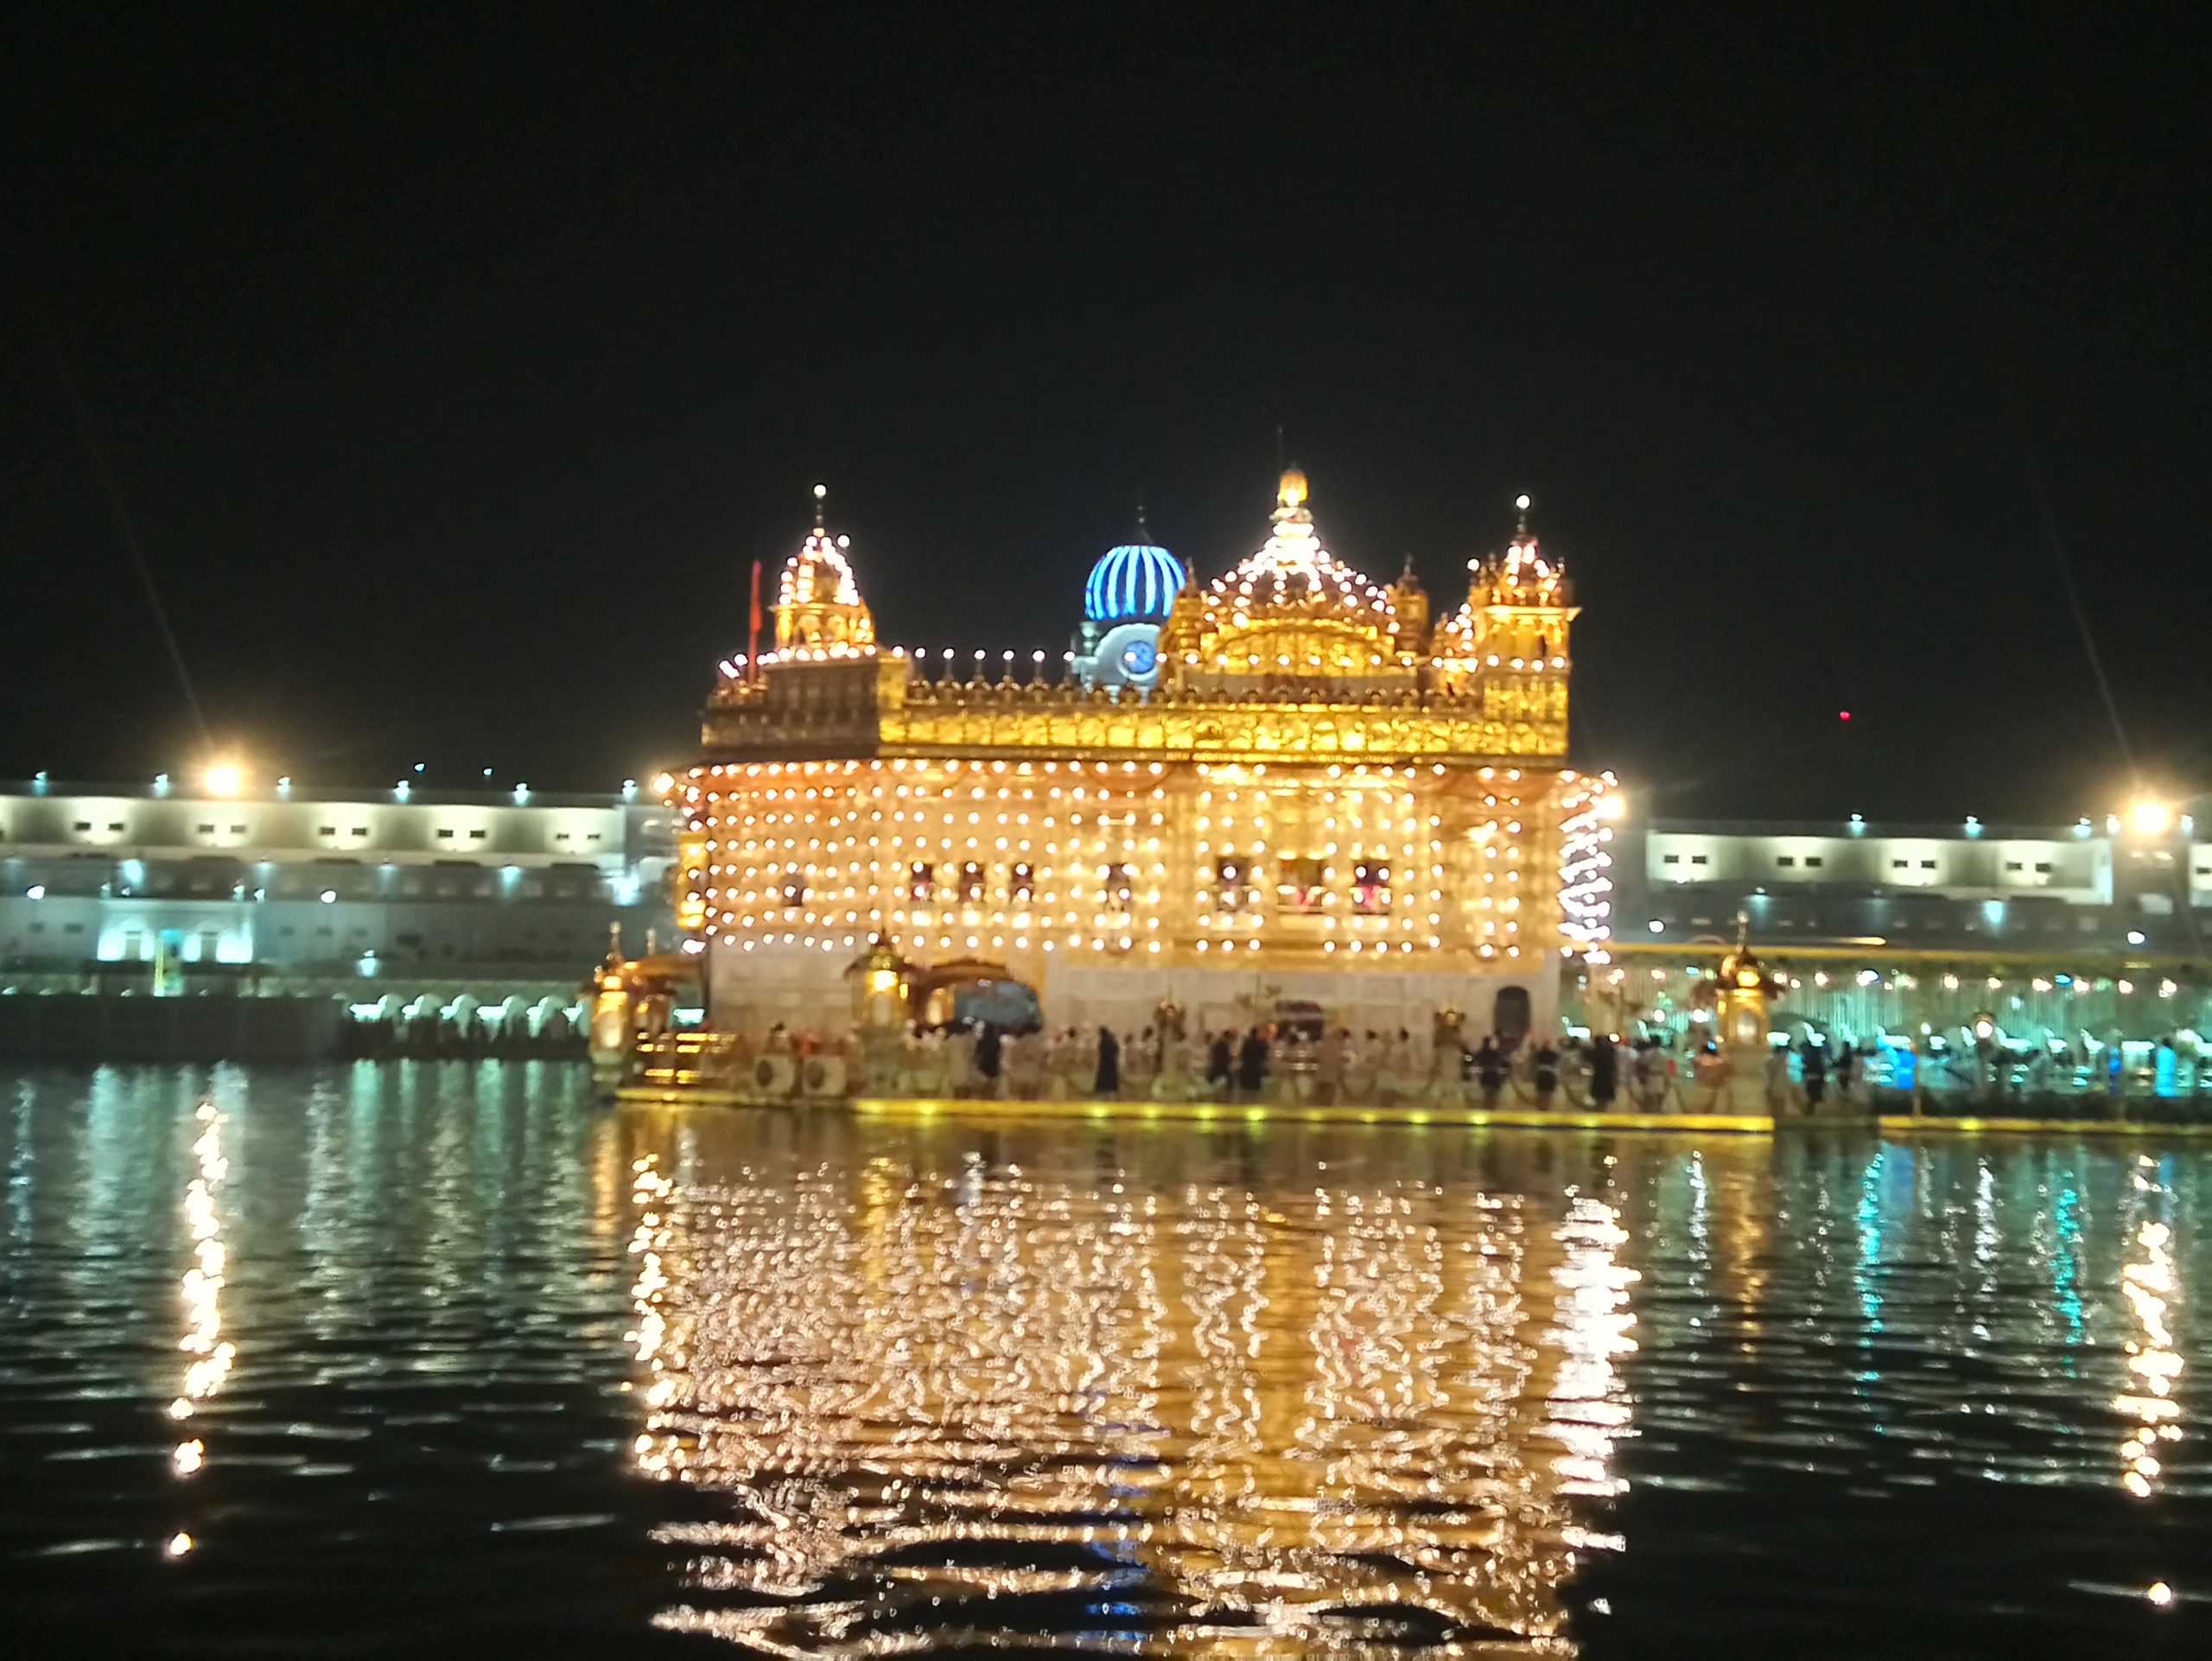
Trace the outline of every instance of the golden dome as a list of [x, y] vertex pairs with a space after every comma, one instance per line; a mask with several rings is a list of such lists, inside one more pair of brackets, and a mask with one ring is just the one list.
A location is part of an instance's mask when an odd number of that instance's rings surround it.
[[1188, 589], [1179, 599], [1161, 641], [1162, 656], [1183, 679], [1215, 674], [1285, 678], [1370, 677], [1405, 666], [1395, 595], [1330, 553], [1320, 542], [1307, 507], [1308, 485], [1303, 472], [1293, 468], [1281, 476], [1270, 537], [1264, 545], [1207, 586]]

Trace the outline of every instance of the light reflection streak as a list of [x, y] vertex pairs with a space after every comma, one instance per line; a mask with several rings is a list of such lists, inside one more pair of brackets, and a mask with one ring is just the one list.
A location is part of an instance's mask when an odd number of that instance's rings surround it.
[[1858, 1251], [1854, 1278], [1863, 1315], [1872, 1334], [1882, 1333], [1884, 1301], [1877, 1277], [1881, 1264], [1884, 1172], [1888, 1149], [1878, 1150], [1868, 1162], [1862, 1177], [1855, 1220], [1858, 1234]]
[[2061, 1183], [2052, 1205], [2051, 1219], [2052, 1246], [2050, 1256], [2054, 1308], [2064, 1325], [2068, 1344], [2079, 1343], [2087, 1327], [2082, 1292], [2082, 1199], [2079, 1190], [2070, 1183]]
[[[632, 1161], [632, 1330], [641, 1408], [631, 1458], [640, 1474], [725, 1494], [728, 1515], [660, 1528], [696, 1599], [656, 1619], [769, 1653], [873, 1655], [918, 1646], [899, 1612], [927, 1612], [928, 1643], [1035, 1644], [996, 1599], [1077, 1598], [1089, 1612], [1052, 1641], [1178, 1654], [1309, 1652], [1419, 1631], [1435, 1654], [1479, 1652], [1472, 1634], [1512, 1632], [1531, 1655], [1572, 1653], [1558, 1592], [1580, 1555], [1622, 1546], [1574, 1503], [1621, 1492], [1611, 1458], [1631, 1413], [1614, 1360], [1634, 1348], [1626, 1234], [1611, 1206], [1583, 1199], [1552, 1229], [1520, 1197], [1408, 1181], [1318, 1186], [1304, 1203], [1266, 1203], [1240, 1185], [1050, 1179], [970, 1157], [945, 1170], [884, 1161], [671, 1180], [652, 1151]], [[769, 1610], [715, 1607], [712, 1597], [774, 1601]]]
[[[188, 1357], [179, 1392], [167, 1409], [170, 1419], [189, 1430], [201, 1404], [221, 1391], [235, 1359], [235, 1346], [222, 1335], [221, 1300], [226, 1265], [219, 1200], [229, 1168], [223, 1144], [224, 1116], [213, 1102], [202, 1102], [195, 1111], [194, 1173], [185, 1191], [182, 1209], [191, 1246], [191, 1262], [179, 1282], [185, 1330], [177, 1348]], [[195, 1476], [206, 1466], [207, 1450], [203, 1437], [188, 1434], [174, 1447], [172, 1467], [180, 1477]], [[179, 1532], [168, 1545], [173, 1556], [190, 1549], [191, 1536]]]
[[1565, 1255], [1553, 1271], [1560, 1345], [1565, 1353], [1550, 1392], [1552, 1422], [1547, 1432], [1566, 1449], [1551, 1462], [1565, 1492], [1611, 1497], [1624, 1492], [1628, 1484], [1611, 1472], [1614, 1442], [1629, 1429], [1633, 1411], [1612, 1359], [1637, 1347], [1630, 1333], [1636, 1324], [1629, 1290], [1641, 1276], [1617, 1261], [1616, 1252], [1630, 1239], [1614, 1207], [1592, 1197], [1579, 1196], [1571, 1201], [1567, 1218], [1554, 1230]]
[[11, 1247], [18, 1251], [31, 1236], [33, 1183], [35, 1171], [31, 1126], [35, 1094], [30, 1083], [27, 1079], [17, 1085], [10, 1145], [7, 1179], [10, 1238]]
[[1709, 1267], [1711, 1261], [1711, 1194], [1702, 1153], [1694, 1149], [1690, 1154], [1688, 1169], [1691, 1194], [1691, 1204], [1688, 1223], [1694, 1257], [1700, 1264]]
[[2134, 1242], [2141, 1255], [2121, 1267], [2120, 1289], [2133, 1320], [2135, 1328], [2123, 1340], [2127, 1379], [2112, 1406], [2135, 1423], [2119, 1447], [2121, 1486], [2137, 1498], [2148, 1498], [2157, 1490], [2165, 1461], [2182, 1436], [2177, 1387], [2183, 1365], [2172, 1333], [2172, 1308], [2179, 1295], [2171, 1227], [2161, 1220], [2145, 1220], [2138, 1228]]
[[639, 1261], [631, 1295], [637, 1324], [626, 1336], [639, 1362], [652, 1375], [644, 1395], [647, 1410], [644, 1430], [634, 1439], [633, 1452], [639, 1469], [655, 1476], [668, 1472], [680, 1454], [672, 1438], [659, 1435], [668, 1422], [664, 1410], [675, 1398], [677, 1380], [667, 1376], [662, 1350], [667, 1336], [667, 1322], [660, 1307], [669, 1285], [659, 1252], [667, 1231], [659, 1209], [673, 1185], [656, 1170], [657, 1162], [650, 1155], [633, 1161], [632, 1199], [639, 1214], [628, 1250]]

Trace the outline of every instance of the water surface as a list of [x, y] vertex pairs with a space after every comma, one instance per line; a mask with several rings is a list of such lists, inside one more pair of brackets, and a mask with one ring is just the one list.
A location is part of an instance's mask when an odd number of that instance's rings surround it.
[[2035, 1644], [2079, 1654], [2203, 1654], [2212, 1627], [2212, 1461], [2205, 1452], [2206, 1155], [2066, 1140], [1897, 1144], [1840, 1132], [1786, 1140], [1488, 1132], [1440, 1128], [1015, 1123], [604, 1110], [571, 1066], [448, 1062], [320, 1070], [146, 1070], [1, 1074], [0, 1628], [16, 1653], [44, 1655], [861, 1655], [998, 1651], [1185, 1655], [1978, 1655]]

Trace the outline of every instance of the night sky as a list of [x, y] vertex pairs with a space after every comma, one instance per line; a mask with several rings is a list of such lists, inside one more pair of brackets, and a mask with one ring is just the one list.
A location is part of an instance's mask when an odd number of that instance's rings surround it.
[[1332, 549], [1386, 580], [1410, 553], [1442, 612], [1463, 596], [1466, 558], [1503, 543], [1520, 490], [1580, 589], [1574, 743], [1662, 813], [2015, 818], [2101, 812], [2130, 786], [2062, 576], [2062, 548], [2145, 773], [2175, 787], [2212, 788], [2206, 576], [2212, 480], [2204, 69], [2183, 10], [1986, 8], [1947, 22], [1910, 12], [1676, 29], [1566, 7], [1380, 27], [1364, 7], [1306, 30], [1274, 12], [925, 7], [772, 15], [766, 7], [92, 7], [16, 6], [0, 26], [8, 231], [0, 254], [0, 774], [142, 780], [204, 752], [83, 429], [104, 451], [216, 740], [301, 780], [382, 785], [419, 760], [429, 780], [601, 789], [687, 758], [715, 659], [743, 646], [748, 569], [796, 545], [821, 478], [887, 641], [1064, 649], [1090, 560], [1130, 531], [1140, 492], [1155, 535], [1210, 577], [1263, 538], [1281, 429]]

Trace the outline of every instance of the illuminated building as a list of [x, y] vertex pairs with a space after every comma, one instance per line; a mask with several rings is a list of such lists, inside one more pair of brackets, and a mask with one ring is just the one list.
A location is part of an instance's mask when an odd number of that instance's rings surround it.
[[672, 935], [665, 875], [675, 855], [665, 808], [634, 789], [601, 794], [431, 790], [409, 781], [370, 792], [251, 782], [226, 767], [226, 778], [80, 787], [39, 780], [0, 792], [0, 991], [342, 992], [354, 997], [431, 989], [489, 998], [569, 996], [607, 946], [609, 923], [620, 923], [628, 950], [643, 952], [649, 929]]
[[[1313, 520], [1303, 474], [1284, 474], [1270, 529], [1260, 548], [1209, 582], [1180, 582], [1180, 563], [1147, 543], [1113, 550], [1087, 585], [1084, 671], [1058, 678], [1039, 652], [927, 656], [880, 645], [842, 539], [818, 525], [783, 572], [774, 647], [757, 663], [728, 660], [705, 710], [701, 759], [670, 784], [684, 818], [679, 919], [708, 958], [712, 1021], [728, 1030], [822, 1021], [844, 1006], [842, 971], [878, 935], [916, 963], [987, 962], [1040, 989], [1049, 1020], [1141, 1027], [1168, 997], [1197, 1022], [1236, 1025], [1278, 999], [1310, 1000], [1348, 1024], [1421, 1031], [1440, 1009], [1461, 1011], [1471, 1030], [1543, 1027], [1555, 1008], [1559, 958], [1601, 945], [1607, 933], [1607, 781], [1567, 766], [1573, 585], [1523, 524], [1503, 552], [1471, 561], [1465, 597], [1440, 626], [1411, 571], [1385, 587], [1331, 554]], [[1126, 628], [1158, 633], [1116, 646]]]
[[2206, 928], [2212, 926], [2212, 848], [2188, 814], [2134, 811], [2059, 824], [1926, 824], [1694, 821], [1626, 815], [1611, 824], [1616, 933], [1609, 966], [1571, 970], [1586, 1016], [1611, 1027], [1680, 1020], [1686, 975], [1699, 964], [1709, 969], [1743, 920], [1761, 956], [1788, 981], [1779, 1026], [1798, 1034], [1808, 1020], [1853, 1040], [1929, 1034], [1969, 1048], [1979, 1037], [2028, 1048], [2071, 1045], [2082, 1055], [2119, 1036], [2138, 1066], [2156, 1067], [2160, 1037], [2177, 1039], [2184, 1076], [2212, 1021], [2212, 983], [2204, 974]]
[[2202, 914], [2212, 907], [2212, 843], [2196, 840], [2186, 818], [2160, 834], [2144, 834], [2114, 817], [2101, 823], [2009, 825], [1969, 820], [1930, 825], [1848, 821], [1779, 823], [1629, 819], [1618, 825], [1613, 872], [1622, 937], [1679, 942], [1713, 933], [1732, 937], [1737, 912], [1747, 912], [1754, 937], [1768, 944], [1878, 940], [1891, 946], [1973, 947], [2025, 952], [2144, 949], [2201, 956]]

